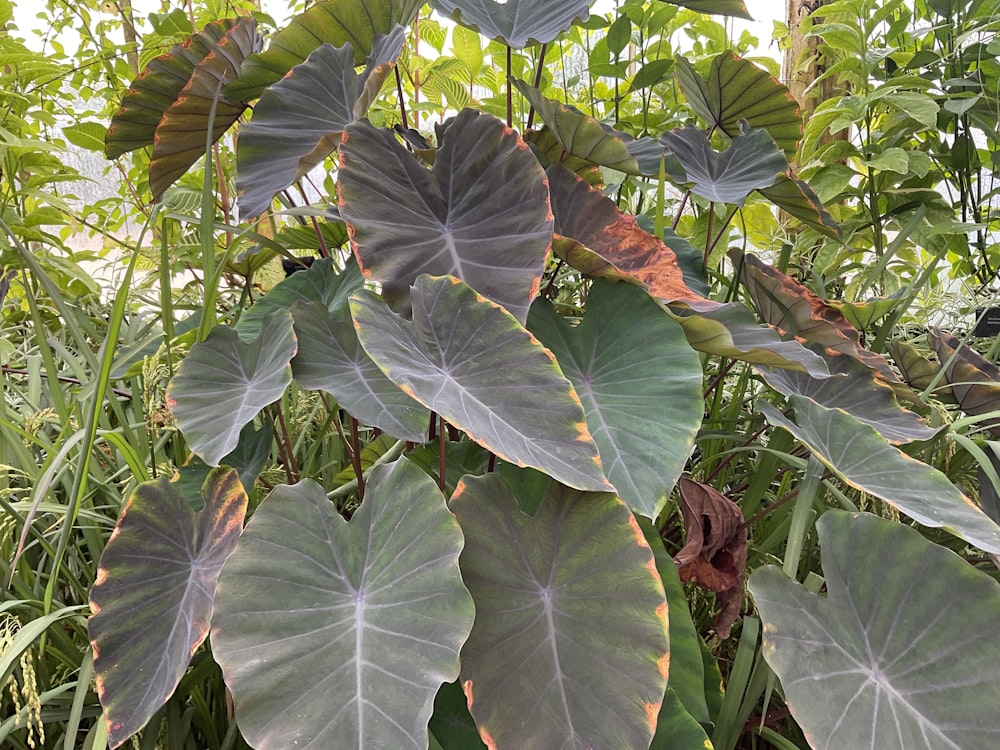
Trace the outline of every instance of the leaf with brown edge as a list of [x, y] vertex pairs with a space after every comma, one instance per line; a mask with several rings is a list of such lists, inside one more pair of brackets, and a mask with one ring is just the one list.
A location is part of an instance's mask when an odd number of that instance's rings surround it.
[[93, 614], [87, 626], [93, 649], [97, 689], [107, 722], [110, 747], [117, 748], [138, 732], [171, 696], [189, 664], [193, 652], [208, 636], [219, 572], [240, 538], [248, 499], [236, 471], [226, 467], [211, 471], [201, 490], [205, 508], [197, 513], [192, 508], [192, 499], [183, 495], [179, 484], [163, 478], [141, 484], [132, 492], [99, 563], [97, 580], [89, 596]]
[[523, 139], [530, 146], [544, 168], [557, 163], [569, 169], [585, 180], [590, 185], [599, 189], [604, 183], [603, 176], [598, 165], [585, 159], [566, 152], [550, 128], [546, 126], [538, 130], [530, 130], [524, 133]]
[[633, 277], [643, 284], [651, 295], [663, 300], [692, 302], [700, 306], [716, 305], [688, 288], [674, 252], [661, 241], [638, 226], [634, 217], [620, 211], [615, 204], [568, 169], [557, 164], [549, 167], [547, 171], [556, 234], [573, 240], [597, 256], [615, 270], [604, 267], [589, 255], [577, 249], [572, 253], [564, 246], [566, 258], [582, 259], [588, 268], [600, 270], [600, 275], [611, 276], [621, 273]]
[[680, 505], [685, 524], [686, 544], [674, 557], [682, 582], [694, 582], [715, 593], [721, 609], [714, 619], [713, 625], [721, 638], [728, 638], [733, 624], [738, 617], [742, 606], [747, 557], [747, 528], [738, 505], [710, 486], [682, 477], [679, 481]]
[[[932, 362], [922, 355], [916, 347], [902, 339], [889, 342], [888, 347], [896, 366], [902, 374], [904, 381], [911, 387], [921, 392], [931, 386], [941, 366]], [[934, 391], [935, 397], [944, 401], [953, 402], [954, 398], [951, 388], [947, 386], [945, 378], [939, 378], [937, 386]]]
[[119, 110], [113, 117], [105, 138], [105, 154], [108, 159], [114, 159], [124, 154], [153, 144], [156, 131], [165, 110], [173, 104], [193, 73], [194, 69], [236, 23], [237, 19], [226, 19], [210, 23], [199, 33], [193, 35], [183, 43], [175, 45], [168, 53], [153, 59], [133, 82], [123, 99]]
[[[971, 416], [979, 416], [1000, 410], [1000, 369], [973, 350], [956, 337], [938, 329], [932, 329], [928, 335], [928, 340], [945, 370], [945, 374], [960, 408]], [[995, 435], [1000, 435], [1000, 418], [994, 417], [979, 423], [988, 426]]]
[[764, 321], [790, 335], [852, 357], [878, 373], [879, 377], [890, 385], [902, 384], [898, 377], [884, 358], [866, 349], [861, 345], [859, 332], [853, 327], [839, 310], [826, 302], [798, 282], [750, 254], [743, 255], [739, 250], [732, 250], [728, 256], [740, 274], [742, 281]]
[[239, 73], [242, 60], [260, 48], [261, 40], [254, 18], [242, 18], [226, 33], [206, 56], [195, 67], [190, 78], [181, 90], [173, 104], [166, 108], [156, 130], [149, 168], [150, 188], [156, 200], [205, 153], [207, 133], [211, 127], [211, 137], [213, 144], [234, 124], [246, 108], [245, 102], [233, 102], [222, 96], [221, 91], [225, 82], [235, 80]]
[[751, 128], [764, 128], [788, 156], [794, 155], [803, 133], [803, 123], [799, 106], [787, 87], [761, 68], [731, 51], [726, 51], [713, 58], [708, 77], [702, 78], [691, 63], [679, 56], [676, 62], [677, 79], [692, 108], [712, 129], [719, 129], [731, 138], [739, 135], [742, 121], [746, 121]]
[[823, 205], [818, 196], [806, 182], [781, 174], [772, 186], [757, 191], [762, 195], [787, 213], [824, 235], [839, 240], [842, 234], [840, 227]]

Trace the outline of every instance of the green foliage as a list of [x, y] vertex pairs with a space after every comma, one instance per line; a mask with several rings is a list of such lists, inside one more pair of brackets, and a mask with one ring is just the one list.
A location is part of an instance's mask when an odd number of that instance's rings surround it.
[[[989, 664], [1000, 539], [996, 513], [997, 346], [933, 329], [992, 299], [1000, 264], [995, 241], [996, 2], [837, 0], [805, 23], [827, 65], [813, 89], [828, 92], [806, 121], [772, 63], [753, 57], [754, 40], [698, 10], [745, 17], [743, 2], [624, 0], [602, 16], [587, 1], [329, 0], [301, 7], [261, 50], [257, 28], [277, 24], [248, 5], [211, 3], [135, 19], [127, 2], [99, 16], [86, 4], [40, 10], [52, 30], [43, 52], [16, 38], [9, 1], [1, 0], [0, 365], [0, 573], [11, 583], [0, 605], [0, 677], [15, 682], [0, 698], [0, 741], [13, 747], [276, 748], [288, 747], [632, 748], [984, 747], [994, 740], [999, 683]], [[70, 155], [107, 146], [120, 192], [83, 203]], [[101, 236], [120, 274], [98, 284], [68, 244], [85, 226]], [[59, 42], [70, 29], [81, 34], [72, 53]], [[291, 276], [277, 283], [278, 256]]]

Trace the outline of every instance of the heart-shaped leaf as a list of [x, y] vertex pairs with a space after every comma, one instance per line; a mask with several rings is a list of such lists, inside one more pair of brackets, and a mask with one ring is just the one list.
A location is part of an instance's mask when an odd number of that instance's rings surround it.
[[796, 101], [787, 88], [766, 71], [729, 50], [714, 57], [707, 79], [702, 78], [691, 63], [681, 56], [676, 59], [677, 79], [690, 105], [712, 130], [719, 129], [733, 139], [741, 132], [741, 121], [746, 121], [752, 129], [765, 129], [787, 156], [793, 156], [803, 133], [801, 112]]
[[520, 49], [532, 43], [548, 43], [554, 41], [560, 34], [569, 29], [574, 21], [587, 18], [592, 0], [498, 0], [429, 0], [430, 5], [439, 12], [466, 26], [478, 31], [489, 38], [499, 40], [511, 47]]
[[376, 37], [367, 70], [362, 74], [355, 72], [353, 48], [349, 42], [337, 49], [328, 43], [320, 46], [302, 63], [292, 68], [286, 76], [265, 90], [255, 106], [252, 120], [239, 130], [237, 155], [237, 186], [241, 218], [246, 219], [262, 213], [269, 205], [274, 195], [307, 173], [338, 148], [343, 130], [347, 124], [364, 114], [369, 99], [364, 90], [369, 86], [377, 93], [401, 51], [404, 40], [404, 29], [396, 25], [389, 35]]
[[361, 346], [354, 324], [346, 310], [332, 315], [321, 303], [300, 303], [293, 307], [294, 326], [299, 348], [292, 364], [294, 378], [303, 388], [331, 393], [339, 405], [364, 424], [375, 426], [392, 436], [418, 443], [424, 441], [429, 420], [429, 412], [386, 377]]
[[[588, 162], [635, 175], [657, 176], [659, 172], [659, 161], [664, 148], [652, 138], [636, 141], [626, 134], [610, 128], [594, 118], [584, 114], [575, 108], [544, 96], [537, 89], [513, 78], [511, 83], [527, 98], [567, 154], [583, 159]], [[666, 150], [665, 171], [673, 181], [683, 182], [685, 177], [683, 169], [674, 157]], [[642, 158], [641, 164], [632, 151], [635, 147]]]
[[132, 83], [122, 102], [121, 107], [113, 117], [105, 138], [105, 153], [108, 159], [114, 159], [128, 152], [154, 144], [156, 130], [165, 110], [175, 103], [181, 91], [190, 79], [195, 69], [237, 23], [238, 19], [225, 19], [210, 23], [199, 33], [195, 34], [182, 44], [175, 45], [168, 53], [152, 60]]
[[797, 341], [784, 341], [773, 328], [759, 325], [748, 308], [740, 303], [728, 303], [716, 309], [696, 312], [675, 306], [669, 309], [670, 314], [680, 323], [691, 346], [699, 351], [771, 367], [786, 368], [807, 373], [814, 378], [829, 377], [829, 372], [823, 359]]
[[868, 514], [827, 511], [817, 522], [827, 597], [812, 594], [771, 565], [753, 572], [749, 586], [764, 623], [763, 654], [783, 685], [787, 705], [813, 747], [834, 750], [883, 750], [887, 748], [927, 748], [957, 750], [980, 750], [1000, 745], [1000, 683], [996, 668], [1000, 655], [996, 626], [1000, 618], [1000, 584], [949, 551], [925, 540], [915, 529]]
[[296, 351], [291, 315], [285, 311], [276, 311], [263, 324], [260, 335], [250, 343], [244, 343], [234, 329], [222, 326], [216, 327], [203, 342], [193, 346], [167, 388], [167, 404], [189, 446], [209, 465], [217, 465], [220, 459], [236, 447], [241, 429], [266, 406], [279, 398], [291, 380], [290, 361]]
[[363, 279], [355, 262], [348, 262], [343, 272], [338, 272], [330, 258], [315, 260], [306, 271], [295, 273], [276, 284], [268, 293], [256, 300], [253, 306], [241, 316], [235, 327], [243, 340], [249, 342], [259, 336], [263, 326], [276, 309], [289, 310], [297, 302], [320, 303], [331, 313], [348, 307], [349, 297], [363, 287]]
[[243, 58], [259, 49], [261, 42], [254, 19], [245, 17], [236, 22], [223, 36], [207, 55], [195, 66], [189, 79], [177, 95], [176, 100], [166, 108], [156, 129], [149, 166], [150, 188], [155, 200], [200, 158], [205, 155], [207, 137], [210, 130], [212, 142], [217, 141], [236, 121], [246, 108], [244, 102], [232, 102], [220, 93], [224, 81], [236, 79]]
[[218, 575], [240, 536], [248, 499], [234, 469], [213, 469], [201, 489], [205, 509], [196, 513], [189, 498], [184, 497], [175, 485], [164, 478], [139, 485], [130, 496], [99, 562], [97, 580], [90, 594], [91, 616], [88, 627], [93, 650], [97, 688], [107, 723], [110, 746], [115, 749], [145, 725], [174, 692], [195, 650], [208, 636]]
[[943, 527], [991, 554], [1000, 554], [1000, 528], [938, 470], [907, 455], [887, 443], [874, 428], [838, 409], [827, 409], [804, 397], [792, 395], [788, 401], [795, 411], [794, 422], [765, 401], [756, 405], [771, 424], [784, 428], [809, 448], [813, 454], [850, 485], [884, 500], [915, 520], [929, 527]]
[[937, 377], [940, 366], [932, 362], [922, 355], [916, 347], [902, 339], [889, 342], [889, 349], [892, 354], [895, 365], [901, 372], [906, 383], [913, 388], [919, 391], [923, 391], [936, 381], [938, 385], [934, 392], [937, 398], [943, 400], [950, 400], [953, 395], [950, 388], [945, 387], [946, 379]]
[[[710, 716], [705, 697], [705, 674], [699, 638], [691, 616], [686, 594], [675, 563], [666, 550], [657, 528], [645, 517], [637, 516], [636, 520], [653, 552], [658, 573], [664, 586], [669, 614], [670, 668], [668, 693], [672, 693], [681, 706], [665, 704], [661, 710], [660, 720], [665, 719], [664, 710], [680, 708], [683, 712], [689, 712], [693, 722], [710, 723]], [[657, 735], [665, 734], [658, 720]]]
[[482, 297], [456, 278], [420, 276], [412, 290], [412, 322], [392, 313], [374, 293], [362, 292], [352, 297], [351, 308], [362, 346], [388, 377], [408, 394], [465, 432], [476, 442], [511, 463], [540, 469], [566, 484], [584, 489], [607, 490], [611, 488], [603, 473], [598, 452], [589, 432], [579, 398], [560, 370], [553, 356], [504, 309]]
[[749, 20], [753, 20], [743, 0], [663, 0], [670, 4], [688, 8], [703, 13], [740, 17]]
[[739, 271], [744, 285], [764, 320], [779, 329], [809, 342], [855, 358], [877, 373], [880, 378], [891, 385], [900, 381], [885, 359], [861, 346], [859, 333], [836, 308], [828, 304], [800, 283], [761, 261], [755, 255], [730, 252], [730, 259]]
[[762, 195], [787, 213], [797, 218], [808, 226], [825, 235], [839, 240], [842, 234], [840, 227], [825, 208], [822, 202], [808, 184], [801, 180], [791, 178], [786, 175], [779, 175], [774, 185], [758, 190]]
[[784, 369], [758, 368], [760, 373], [771, 387], [786, 396], [796, 394], [808, 397], [820, 405], [845, 411], [861, 421], [872, 426], [888, 441], [897, 444], [930, 439], [940, 430], [929, 427], [917, 414], [899, 406], [892, 389], [874, 377], [873, 371], [851, 357], [832, 353], [824, 358], [833, 377], [814, 379], [805, 374]]
[[548, 301], [535, 300], [527, 326], [554, 355], [582, 401], [590, 431], [599, 450], [608, 480], [617, 488], [618, 494], [634, 511], [654, 519], [684, 468], [703, 416], [702, 370], [699, 358], [687, 342], [681, 329], [647, 294], [637, 287], [597, 280], [591, 287], [586, 313], [578, 325], [572, 326], [556, 313]]
[[360, 120], [348, 126], [341, 149], [340, 212], [352, 229], [352, 243], [365, 275], [381, 283], [385, 298], [396, 310], [407, 311], [409, 287], [421, 273], [456, 276], [490, 299], [502, 305], [522, 323], [537, 291], [552, 236], [552, 222], [544, 173], [532, 153], [518, 136], [493, 116], [466, 109], [451, 121], [432, 170], [428, 171], [397, 140], [393, 132]]
[[[960, 408], [968, 414], [977, 416], [1000, 411], [1000, 368], [990, 362], [952, 335], [935, 329], [927, 337], [945, 371], [945, 375]], [[994, 433], [1000, 432], [1000, 417], [994, 417], [982, 423], [990, 426]]]
[[474, 616], [472, 601], [462, 582], [457, 560], [463, 545], [463, 534], [431, 478], [405, 459], [371, 470], [364, 501], [348, 523], [340, 517], [320, 486], [310, 480], [276, 488], [254, 514], [220, 578], [212, 631], [213, 652], [231, 689], [241, 732], [255, 748], [282, 750], [291, 747], [316, 750], [334, 747], [425, 749], [434, 696], [441, 684], [455, 680], [459, 670], [458, 652], [469, 633]]
[[735, 135], [729, 147], [720, 154], [711, 147], [707, 134], [699, 128], [686, 127], [662, 133], [661, 139], [671, 150], [683, 168], [694, 193], [710, 201], [741, 205], [753, 191], [772, 186], [780, 174], [788, 169], [787, 160], [772, 138], [762, 129], [749, 130]]
[[[660, 240], [638, 227], [634, 217], [621, 212], [614, 203], [567, 169], [557, 164], [547, 170], [556, 233], [577, 242], [582, 248], [562, 247], [559, 252], [570, 252], [566, 257], [585, 261], [583, 270], [594, 275], [627, 275], [643, 284], [654, 297], [667, 300], [707, 301], [687, 287], [675, 254]], [[600, 267], [611, 265], [612, 274]]]
[[463, 576], [476, 604], [476, 621], [462, 652], [461, 681], [485, 744], [498, 750], [532, 748], [648, 748], [663, 695], [669, 658], [665, 598], [650, 549], [627, 506], [611, 494], [584, 494], [555, 485], [533, 518], [523, 513], [503, 480], [494, 474], [464, 479], [450, 502], [467, 538], [461, 561]]
[[269, 86], [278, 81], [294, 67], [306, 60], [314, 50], [326, 42], [338, 48], [349, 42], [353, 47], [355, 65], [362, 65], [371, 53], [377, 36], [388, 34], [395, 25], [408, 27], [424, 0], [321, 0], [299, 15], [272, 37], [266, 51], [252, 55], [244, 61], [239, 76], [225, 87], [224, 95], [232, 101], [249, 101], [258, 97]]

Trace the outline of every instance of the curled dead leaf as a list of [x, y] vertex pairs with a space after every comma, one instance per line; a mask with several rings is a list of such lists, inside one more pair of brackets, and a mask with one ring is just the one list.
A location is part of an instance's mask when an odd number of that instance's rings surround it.
[[710, 486], [682, 477], [680, 481], [681, 509], [685, 525], [686, 543], [674, 558], [682, 582], [693, 582], [716, 593], [721, 608], [713, 623], [720, 637], [727, 638], [742, 606], [747, 554], [747, 528], [738, 505]]

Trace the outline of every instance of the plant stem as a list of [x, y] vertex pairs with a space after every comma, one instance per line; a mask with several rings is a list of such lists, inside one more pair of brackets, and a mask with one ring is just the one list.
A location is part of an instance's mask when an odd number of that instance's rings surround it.
[[[540, 89], [541, 82], [545, 57], [547, 48], [547, 44], [542, 44], [540, 51], [533, 85], [536, 89]], [[533, 104], [529, 109], [525, 130], [531, 130], [535, 113]]]

